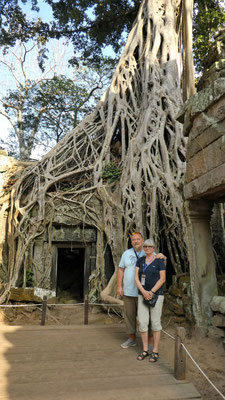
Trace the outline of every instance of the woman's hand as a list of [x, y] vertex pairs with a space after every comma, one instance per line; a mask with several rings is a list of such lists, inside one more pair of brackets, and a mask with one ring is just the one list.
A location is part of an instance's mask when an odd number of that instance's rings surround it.
[[152, 296], [152, 292], [151, 291], [147, 291], [145, 289], [143, 295], [146, 300], [151, 300]]

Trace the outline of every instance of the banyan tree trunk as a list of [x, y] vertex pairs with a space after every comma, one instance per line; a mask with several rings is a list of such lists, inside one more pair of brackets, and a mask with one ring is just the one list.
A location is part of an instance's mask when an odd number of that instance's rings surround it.
[[[9, 287], [16, 284], [21, 268], [26, 269], [32, 260], [32, 247], [35, 239], [47, 230], [49, 250], [51, 252], [51, 231], [55, 210], [62, 203], [67, 205], [67, 217], [76, 224], [92, 226], [97, 229], [97, 247], [96, 269], [90, 278], [90, 297], [98, 298], [102, 292], [102, 298], [107, 301], [121, 303], [116, 297], [116, 272], [118, 263], [122, 253], [127, 246], [129, 234], [134, 230], [142, 231], [145, 236], [154, 238], [160, 250], [166, 247], [171, 262], [176, 273], [183, 273], [187, 264], [185, 237], [185, 224], [183, 216], [182, 183], [185, 165], [185, 144], [181, 125], [174, 119], [181, 105], [180, 74], [178, 65], [178, 32], [180, 24], [180, 1], [164, 0], [143, 0], [140, 9], [113, 77], [111, 84], [92, 114], [88, 116], [37, 164], [26, 172], [12, 190], [8, 237], [9, 253]], [[115, 272], [107, 286], [105, 276], [104, 252], [107, 244], [110, 248], [115, 268]], [[51, 269], [51, 257], [49, 257], [49, 265], [46, 273], [49, 274]], [[1, 298], [1, 303], [6, 297], [6, 291]]]

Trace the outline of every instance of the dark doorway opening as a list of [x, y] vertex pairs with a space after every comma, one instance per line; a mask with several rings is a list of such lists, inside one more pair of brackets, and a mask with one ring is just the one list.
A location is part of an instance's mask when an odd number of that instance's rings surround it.
[[57, 289], [56, 293], [58, 298], [64, 298], [74, 300], [83, 301], [84, 293], [84, 256], [85, 248], [76, 248], [72, 249], [68, 248], [58, 248], [58, 259], [57, 282]]

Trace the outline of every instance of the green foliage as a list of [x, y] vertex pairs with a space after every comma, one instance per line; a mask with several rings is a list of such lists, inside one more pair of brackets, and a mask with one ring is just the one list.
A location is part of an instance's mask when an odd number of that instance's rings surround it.
[[[32, 270], [33, 269], [28, 268], [26, 271], [26, 278], [25, 287], [34, 287], [34, 274]], [[19, 287], [23, 287], [23, 279], [21, 276], [19, 283]]]
[[102, 177], [104, 182], [113, 183], [119, 180], [122, 173], [122, 167], [115, 162], [111, 162], [106, 164], [105, 165], [102, 172]]
[[[26, 42], [32, 39], [36, 41], [40, 47], [39, 62], [40, 67], [44, 69], [44, 62], [47, 56], [46, 51], [43, 47], [50, 38], [66, 38], [74, 47], [74, 56], [70, 61], [74, 64], [78, 64], [80, 58], [85, 62], [99, 63], [102, 56], [102, 50], [109, 45], [114, 49], [115, 53], [119, 55], [122, 47], [137, 15], [141, 0], [46, 0], [46, 2], [52, 10], [53, 16], [53, 21], [43, 22], [39, 15], [38, 0], [23, 0], [22, 4], [31, 5], [31, 10], [37, 13], [37, 18], [29, 19], [24, 12], [19, 0], [0, 0], [0, 45], [8, 47], [14, 45], [18, 39]], [[202, 70], [202, 61], [207, 53], [209, 44], [219, 26], [223, 25], [225, 21], [224, 4], [224, 0], [194, 0], [194, 28], [193, 32], [194, 46], [193, 45], [195, 63], [198, 71]]]
[[196, 70], [200, 72], [203, 68], [202, 62], [207, 54], [211, 43], [215, 34], [220, 26], [224, 26], [225, 22], [225, 13], [224, 6], [221, 1], [217, 0], [197, 0], [195, 2], [193, 20], [193, 31], [194, 39], [193, 46], [194, 58]]
[[27, 269], [26, 274], [26, 287], [34, 287], [34, 274], [32, 270], [31, 269]]
[[[8, 48], [15, 46], [17, 39], [25, 43], [31, 40], [35, 40], [38, 45], [42, 44], [42, 47], [46, 44], [50, 37], [54, 37], [51, 32], [49, 24], [45, 23], [39, 18], [30, 20], [25, 13], [22, 8], [19, 0], [0, 0], [0, 46], [3, 47], [6, 52]], [[46, 58], [46, 52], [47, 52], [45, 48], [40, 47], [39, 60], [39, 64], [40, 68], [44, 69], [44, 61]], [[31, 10], [38, 13], [39, 11], [38, 0], [29, 0]], [[27, 3], [27, 0], [22, 0], [23, 5]]]
[[[124, 36], [130, 31], [132, 24], [136, 18], [140, 2], [136, 0], [104, 0], [100, 1], [86, 0], [46, 0], [53, 12], [53, 20], [45, 24], [38, 16], [38, 1], [32, 0], [31, 5], [31, 9], [37, 12], [37, 18], [29, 20], [24, 12], [19, 0], [0, 0], [0, 45], [5, 46], [13, 46], [18, 39], [27, 42], [32, 38], [36, 40], [38, 44], [45, 44], [50, 38], [66, 38], [74, 45], [74, 64], [78, 59], [78, 55], [84, 60], [89, 60], [93, 62], [98, 62], [102, 56], [102, 48], [111, 44], [116, 53], [120, 51], [124, 41]], [[27, 4], [27, 9], [29, 4], [29, 0], [23, 0], [23, 4]], [[40, 62], [43, 62], [43, 53], [40, 56]]]

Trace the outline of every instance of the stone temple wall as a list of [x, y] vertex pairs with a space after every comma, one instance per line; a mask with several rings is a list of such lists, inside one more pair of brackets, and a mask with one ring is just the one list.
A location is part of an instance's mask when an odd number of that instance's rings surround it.
[[184, 134], [189, 137], [187, 153], [187, 166], [184, 192], [186, 200], [204, 198], [221, 201], [225, 201], [225, 31], [216, 36], [216, 41], [205, 61], [205, 70], [198, 86], [199, 91], [186, 102], [177, 119], [184, 124]]
[[[215, 311], [211, 305], [213, 299], [218, 293], [218, 285], [216, 273], [216, 253], [212, 243], [213, 229], [221, 233], [220, 247], [225, 249], [224, 222], [223, 218], [225, 197], [225, 30], [221, 30], [215, 38], [215, 41], [209, 51], [204, 63], [205, 70], [198, 86], [198, 92], [185, 103], [176, 119], [184, 125], [184, 134], [188, 137], [186, 174], [184, 186], [185, 208], [187, 230], [191, 288], [194, 314], [196, 323], [200, 327], [206, 327], [212, 322]], [[220, 270], [225, 271], [224, 260]]]
[[192, 126], [186, 126], [186, 133], [189, 131], [190, 140], [187, 153], [187, 167], [185, 185], [185, 199], [196, 199], [200, 197], [215, 200], [225, 200], [225, 109], [225, 78], [220, 78], [207, 88], [200, 92], [195, 98], [191, 106], [190, 116], [192, 120]]

